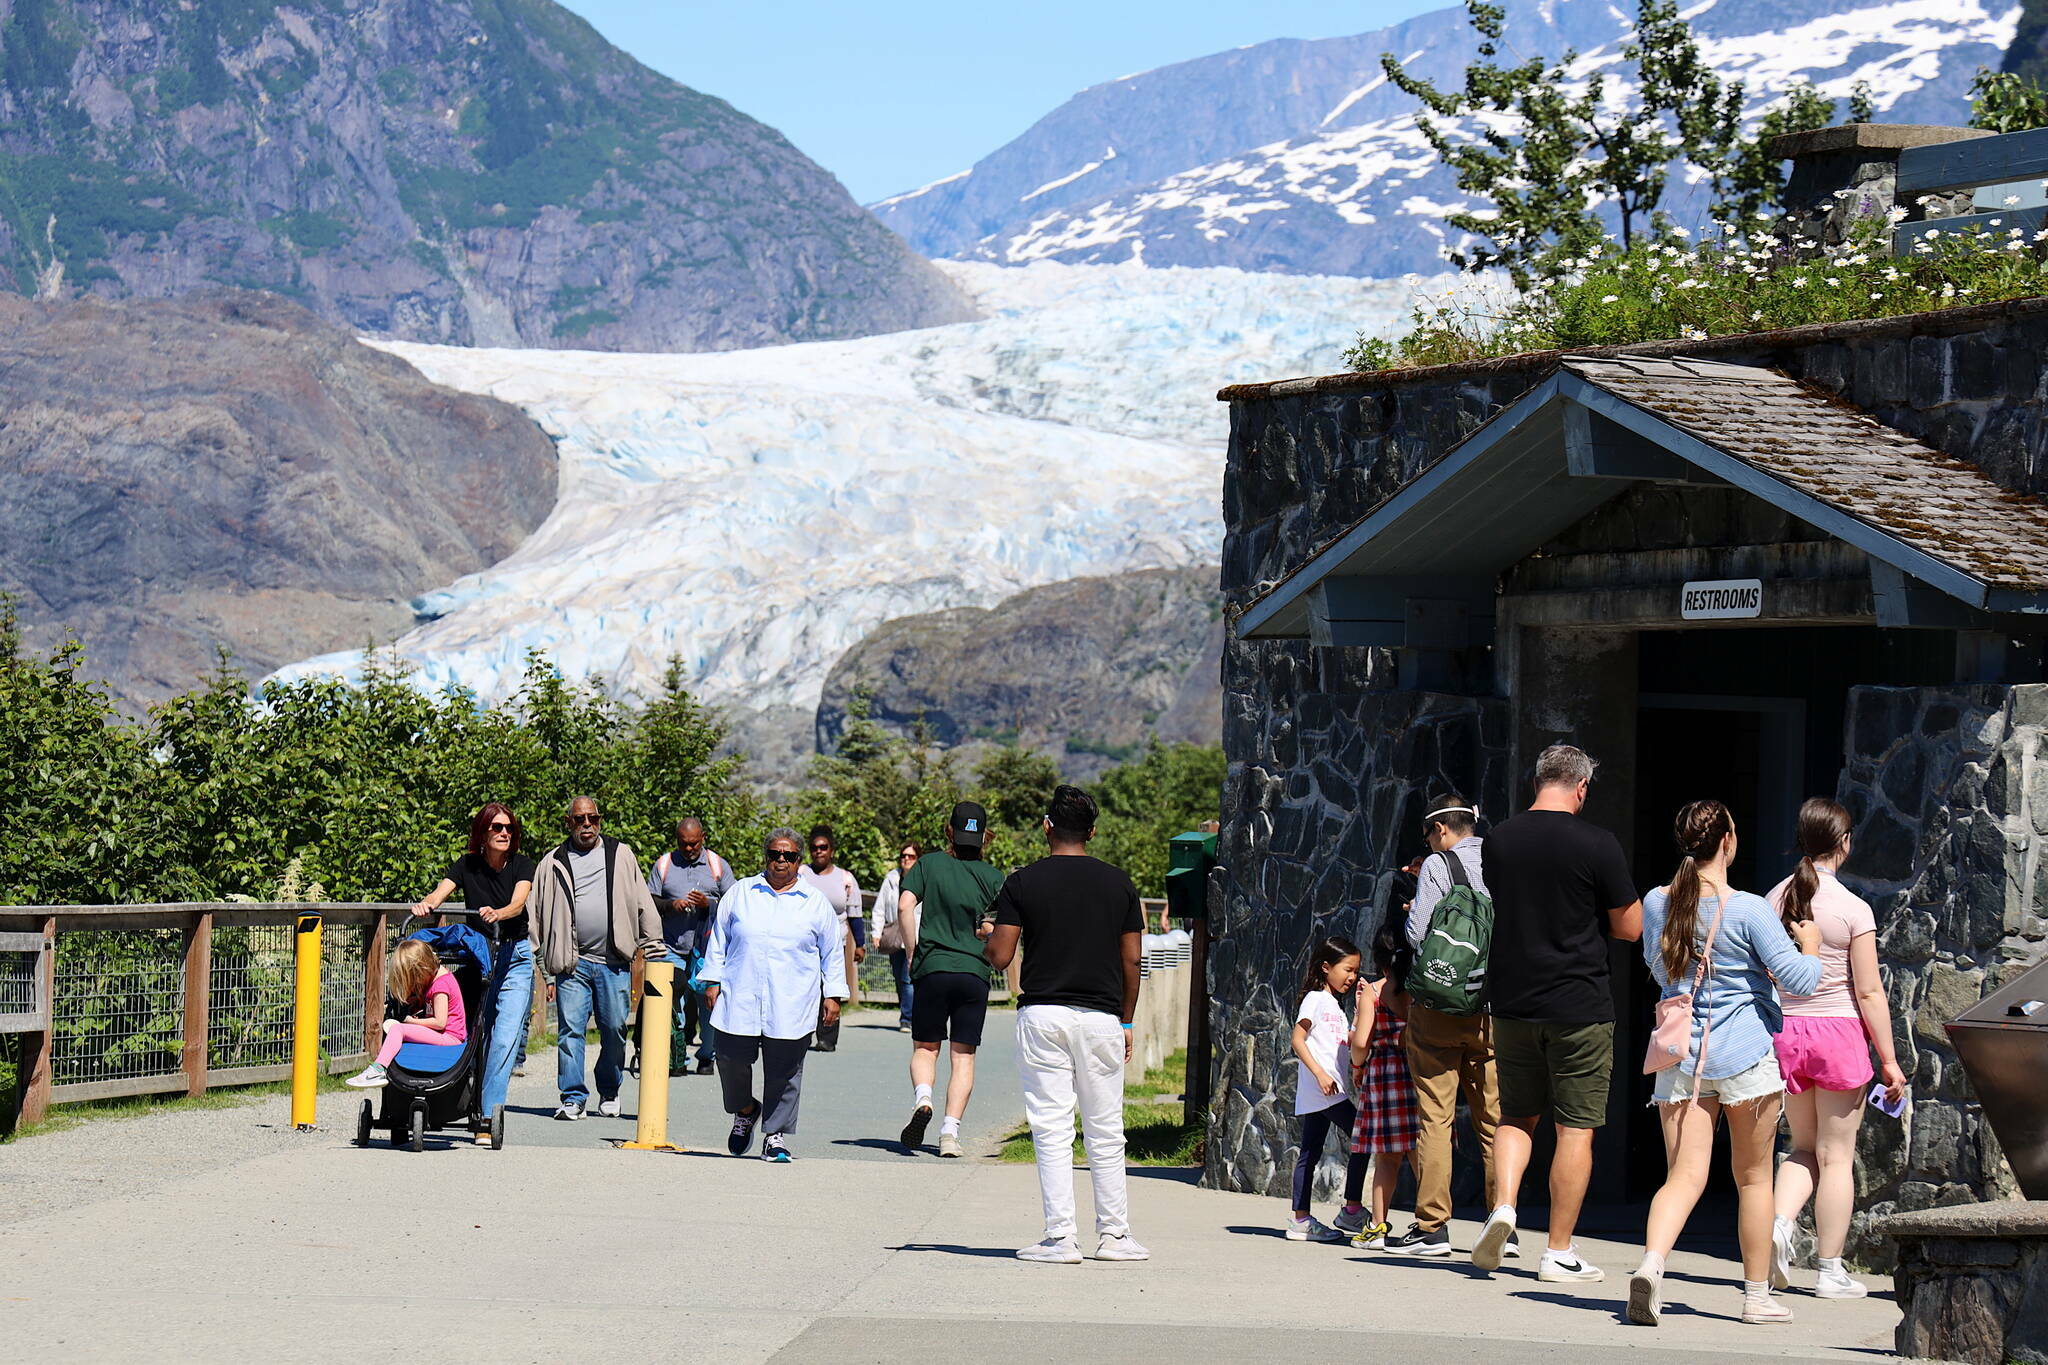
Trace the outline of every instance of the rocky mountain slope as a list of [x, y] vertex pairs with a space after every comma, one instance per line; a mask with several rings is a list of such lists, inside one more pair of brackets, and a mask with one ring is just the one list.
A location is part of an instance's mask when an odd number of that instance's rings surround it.
[[[1358, 329], [1387, 330], [1404, 318], [1413, 292], [1399, 282], [1045, 264], [1022, 269], [949, 262], [944, 268], [977, 298], [984, 320], [912, 333], [712, 355], [614, 355], [393, 345], [436, 382], [513, 401], [560, 440], [563, 498], [545, 524], [506, 560], [420, 598], [426, 622], [397, 642], [430, 683], [455, 682], [495, 697], [515, 687], [528, 648], [543, 647], [574, 676], [601, 675], [619, 694], [651, 694], [671, 653], [683, 658], [689, 686], [709, 703], [774, 717], [806, 747], [831, 665], [886, 621], [960, 607], [989, 607], [1027, 589], [1068, 579], [1217, 563], [1226, 412], [1213, 395], [1233, 379], [1328, 371]], [[291, 671], [348, 671], [357, 657], [346, 652], [301, 663]]]
[[359, 331], [441, 343], [644, 350], [704, 350], [876, 333], [967, 318], [966, 300], [780, 135], [724, 103], [644, 68], [552, 0], [200, 0], [10, 0], [0, 11], [0, 287], [39, 297], [167, 297], [207, 283], [277, 291]]
[[965, 607], [889, 621], [836, 661], [817, 710], [817, 749], [830, 751], [844, 728], [847, 704], [858, 689], [870, 690], [870, 716], [902, 732], [922, 721], [936, 743], [951, 747], [978, 741], [1010, 741], [1061, 757], [1063, 770], [1083, 780], [1140, 748], [1148, 740], [1218, 743], [1221, 724], [1220, 661], [1223, 633], [1217, 569], [1207, 566], [1068, 580], [1029, 590], [987, 609]]
[[193, 685], [223, 646], [256, 675], [294, 658], [393, 635], [413, 621], [407, 597], [508, 555], [553, 507], [558, 473], [553, 444], [533, 422], [503, 402], [435, 387], [405, 363], [273, 296], [213, 290], [170, 301], [46, 304], [0, 294], [0, 590], [15, 595], [30, 644], [48, 646], [68, 627], [86, 642], [88, 669], [137, 707]]
[[[1415, 101], [1386, 82], [1378, 58], [1388, 51], [1440, 85], [1458, 87], [1475, 41], [1460, 7], [1356, 37], [1266, 43], [1120, 79], [1082, 92], [966, 172], [874, 205], [875, 213], [925, 254], [1017, 263], [1039, 260], [1205, 266], [1386, 277], [1439, 270], [1443, 212], [1466, 200], [1414, 127]], [[1967, 117], [1966, 87], [1979, 65], [1998, 66], [2020, 10], [2003, 0], [1709, 0], [1687, 11], [1714, 68], [1746, 82], [1754, 112], [1801, 78], [1840, 98], [1860, 79], [1871, 83], [1880, 119], [1951, 124]], [[1614, 68], [1634, 7], [1601, 0], [1506, 0], [1512, 59], [1577, 50], [1581, 75]], [[1680, 202], [1681, 222], [1702, 206]]]

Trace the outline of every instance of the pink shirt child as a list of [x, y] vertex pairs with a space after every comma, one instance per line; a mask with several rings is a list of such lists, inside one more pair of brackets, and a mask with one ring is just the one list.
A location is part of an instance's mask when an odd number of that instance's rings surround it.
[[430, 1018], [434, 1012], [433, 1000], [436, 995], [446, 996], [448, 1003], [446, 1030], [435, 1030], [421, 1023], [386, 1020], [384, 1027], [384, 1040], [374, 1063], [379, 1067], [388, 1067], [404, 1044], [414, 1042], [440, 1046], [458, 1046], [466, 1040], [466, 1016], [459, 987], [451, 972], [443, 971], [436, 976], [427, 988], [424, 1013]]
[[444, 970], [430, 983], [426, 995], [426, 1014], [433, 1014], [433, 996], [444, 995], [448, 997], [448, 1015], [446, 1029], [440, 1038], [447, 1043], [461, 1043], [467, 1039], [466, 1018], [460, 989], [452, 973]]

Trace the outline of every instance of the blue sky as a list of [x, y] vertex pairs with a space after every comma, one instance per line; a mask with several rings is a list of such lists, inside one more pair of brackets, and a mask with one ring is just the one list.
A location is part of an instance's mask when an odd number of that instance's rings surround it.
[[1454, 0], [1314, 0], [1273, 7], [1239, 0], [1042, 0], [1026, 5], [995, 5], [966, 0], [886, 0], [870, 5], [804, 0], [704, 3], [699, 0], [563, 0], [617, 45], [660, 72], [722, 98], [774, 127], [844, 182], [857, 199], [866, 203], [964, 169], [1082, 88], [1127, 74], [1278, 37], [1312, 38], [1366, 32]]

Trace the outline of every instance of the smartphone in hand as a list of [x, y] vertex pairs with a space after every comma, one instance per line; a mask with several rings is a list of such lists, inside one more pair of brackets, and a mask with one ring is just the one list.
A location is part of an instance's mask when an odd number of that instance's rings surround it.
[[1900, 1118], [1911, 1101], [1911, 1092], [1910, 1087], [1901, 1091], [1900, 1097], [1896, 1105], [1888, 1099], [1888, 1089], [1884, 1084], [1880, 1083], [1873, 1087], [1868, 1097], [1868, 1103], [1881, 1112], [1894, 1119]]

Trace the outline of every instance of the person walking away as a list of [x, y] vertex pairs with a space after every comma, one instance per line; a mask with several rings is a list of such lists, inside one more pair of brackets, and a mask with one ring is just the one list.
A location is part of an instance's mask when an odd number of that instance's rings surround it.
[[921, 1146], [930, 1118], [940, 1045], [950, 1042], [949, 1074], [937, 1153], [944, 1158], [961, 1158], [960, 1125], [972, 1093], [976, 1052], [982, 1041], [989, 994], [989, 969], [983, 945], [992, 929], [987, 917], [1004, 878], [981, 858], [988, 816], [979, 804], [963, 801], [954, 806], [945, 833], [950, 853], [937, 851], [918, 860], [902, 878], [897, 911], [906, 944], [913, 953], [911, 972], [918, 1000], [912, 1016], [912, 1048], [909, 1065], [913, 1091], [913, 1111], [899, 1138], [913, 1152]]
[[899, 911], [902, 876], [911, 869], [922, 855], [922, 847], [914, 841], [906, 841], [899, 850], [896, 865], [885, 876], [877, 893], [875, 908], [878, 919], [876, 943], [887, 955], [897, 994], [900, 1032], [911, 1031], [914, 990], [909, 971], [909, 953], [904, 942]]
[[1122, 870], [1087, 854], [1098, 814], [1094, 800], [1076, 786], [1056, 786], [1043, 822], [1049, 855], [1010, 875], [995, 899], [995, 926], [984, 949], [990, 965], [1002, 970], [1023, 950], [1017, 1036], [1024, 1102], [1034, 1144], [1045, 1228], [1044, 1238], [1016, 1253], [1024, 1261], [1079, 1264], [1071, 1155], [1077, 1104], [1092, 1182], [1097, 1240], [1092, 1257], [1112, 1261], [1145, 1260], [1150, 1253], [1130, 1235], [1123, 1116], [1123, 1075], [1133, 1051], [1131, 1033], [1140, 985], [1142, 913], [1135, 886]]
[[385, 1019], [382, 1043], [376, 1057], [365, 1070], [346, 1080], [347, 1085], [358, 1088], [381, 1088], [387, 1084], [387, 1069], [404, 1044], [411, 1042], [458, 1048], [467, 1038], [467, 1023], [459, 985], [426, 943], [408, 938], [395, 947], [385, 969], [389, 997], [413, 1012], [402, 1019]]
[[[848, 1002], [857, 1000], [857, 971], [867, 952], [861, 890], [852, 873], [836, 864], [836, 837], [830, 826], [822, 824], [812, 827], [808, 841], [810, 862], [800, 875], [832, 905], [842, 928], [841, 939]], [[829, 1024], [820, 1014], [812, 1049], [823, 1052], [836, 1052], [841, 1018], [836, 1009]]]
[[651, 962], [667, 954], [660, 922], [632, 847], [601, 832], [603, 818], [594, 797], [578, 796], [571, 802], [564, 823], [569, 837], [540, 861], [530, 902], [530, 925], [538, 955], [550, 978], [549, 997], [557, 1007], [559, 1120], [579, 1120], [585, 1115], [589, 1091], [585, 1070], [586, 1034], [594, 1012], [600, 1040], [594, 1071], [600, 1116], [618, 1117], [630, 999], [631, 965], [636, 954]]
[[[1630, 1278], [1628, 1320], [1653, 1327], [1661, 1318], [1664, 1265], [1708, 1179], [1717, 1116], [1726, 1113], [1730, 1138], [1730, 1166], [1738, 1188], [1738, 1235], [1745, 1278], [1741, 1320], [1753, 1324], [1790, 1322], [1793, 1313], [1771, 1297], [1768, 1281], [1773, 1210], [1772, 1165], [1784, 1084], [1771, 1037], [1782, 1023], [1776, 989], [1810, 994], [1821, 981], [1820, 928], [1809, 920], [1792, 925], [1798, 948], [1764, 898], [1730, 888], [1727, 869], [1738, 848], [1734, 821], [1722, 802], [1702, 799], [1679, 810], [1673, 833], [1681, 858], [1669, 886], [1651, 891], [1644, 906], [1643, 955], [1666, 1001], [1690, 995], [1690, 1030], [1675, 1064], [1658, 1070], [1654, 1096], [1665, 1141], [1669, 1174], [1650, 1205], [1643, 1263]], [[1646, 1069], [1660, 1061], [1655, 1038]]]
[[1472, 1264], [1485, 1271], [1496, 1269], [1516, 1228], [1514, 1201], [1532, 1154], [1537, 1123], [1550, 1117], [1557, 1139], [1551, 1165], [1548, 1239], [1537, 1277], [1546, 1282], [1601, 1281], [1605, 1273], [1579, 1257], [1572, 1235], [1591, 1177], [1593, 1135], [1605, 1120], [1613, 1060], [1614, 1017], [1607, 939], [1638, 940], [1643, 915], [1619, 841], [1580, 817], [1597, 764], [1574, 745], [1557, 744], [1538, 755], [1534, 799], [1530, 809], [1494, 828], [1482, 847], [1482, 872], [1495, 912], [1487, 975], [1501, 1118], [1494, 1141], [1496, 1201], [1472, 1251]]
[[1360, 984], [1361, 950], [1347, 938], [1332, 936], [1322, 939], [1310, 953], [1291, 1032], [1292, 1051], [1298, 1062], [1295, 1112], [1301, 1123], [1297, 1160], [1292, 1179], [1290, 1220], [1284, 1234], [1289, 1241], [1338, 1244], [1367, 1226], [1362, 1197], [1368, 1157], [1354, 1155], [1347, 1161], [1344, 1204], [1333, 1226], [1322, 1223], [1311, 1215], [1314, 1177], [1330, 1133], [1335, 1130], [1347, 1146], [1357, 1112], [1350, 1098], [1352, 1066], [1346, 1049], [1352, 1026], [1340, 1002]]
[[[1407, 1065], [1413, 1079], [1418, 1124], [1413, 1161], [1417, 1172], [1416, 1219], [1406, 1233], [1386, 1238], [1386, 1250], [1427, 1257], [1448, 1256], [1454, 1134], [1459, 1094], [1463, 1093], [1483, 1168], [1486, 1209], [1498, 1205], [1493, 1139], [1500, 1115], [1490, 1016], [1483, 1007], [1484, 976], [1493, 912], [1483, 870], [1483, 841], [1476, 833], [1478, 811], [1455, 792], [1436, 796], [1424, 818], [1424, 836], [1431, 854], [1423, 861], [1404, 927], [1407, 946], [1420, 955], [1421, 979], [1402, 974], [1410, 997], [1404, 1033]], [[1519, 1256], [1518, 1236], [1510, 1229], [1502, 1254]]]
[[1361, 1176], [1367, 1160], [1372, 1164], [1373, 1204], [1370, 1217], [1351, 1238], [1352, 1246], [1368, 1250], [1394, 1250], [1390, 1236], [1392, 1205], [1403, 1160], [1413, 1164], [1419, 1126], [1416, 1092], [1407, 1063], [1405, 1037], [1413, 1004], [1404, 985], [1414, 961], [1402, 926], [1390, 919], [1374, 938], [1374, 978], [1359, 990], [1347, 1050], [1358, 1111], [1349, 1146]]
[[[464, 906], [476, 914], [479, 930], [491, 946], [491, 969], [479, 1010], [490, 1025], [482, 1068], [481, 1111], [489, 1115], [506, 1102], [510, 1081], [524, 1053], [535, 984], [533, 946], [525, 907], [535, 874], [534, 860], [522, 853], [522, 828], [517, 816], [503, 803], [489, 802], [472, 819], [467, 850], [454, 860], [431, 892], [412, 907], [411, 916], [435, 914], [452, 894], [459, 891]], [[476, 1142], [488, 1145], [491, 1134], [477, 1133]]]
[[677, 963], [676, 983], [677, 1007], [673, 1012], [673, 1040], [669, 1074], [688, 1073], [688, 1048], [693, 1036], [699, 1039], [696, 1074], [710, 1075], [715, 1061], [716, 1033], [709, 1020], [701, 989], [691, 989], [690, 981], [701, 966], [711, 918], [721, 897], [734, 885], [728, 862], [707, 848], [707, 833], [700, 817], [686, 816], [677, 822], [675, 848], [657, 858], [648, 876], [648, 891], [661, 918], [663, 937]]
[[[799, 876], [803, 846], [794, 829], [779, 828], [764, 839], [764, 872], [737, 883], [721, 901], [714, 917], [703, 973], [719, 1040], [717, 1062], [726, 1112], [735, 1116], [727, 1148], [736, 1157], [748, 1152], [756, 1125], [764, 1128], [762, 1159], [778, 1164], [792, 1161], [787, 1139], [796, 1131], [806, 1054], [819, 1019], [835, 1024], [847, 992], [840, 919], [816, 886]], [[754, 1064], [763, 1063], [762, 1090], [754, 1090]]]
[[1796, 824], [1802, 858], [1793, 874], [1766, 895], [1790, 932], [1802, 921], [1819, 926], [1821, 980], [1810, 994], [1799, 995], [1781, 983], [1784, 1022], [1773, 1044], [1784, 1082], [1791, 1151], [1776, 1173], [1771, 1275], [1772, 1289], [1787, 1289], [1796, 1220], [1810, 1197], [1814, 1202], [1818, 1268], [1815, 1296], [1830, 1299], [1864, 1298], [1868, 1288], [1848, 1275], [1841, 1260], [1855, 1198], [1853, 1168], [1865, 1091], [1874, 1077], [1869, 1051], [1876, 1050], [1888, 1102], [1898, 1104], [1907, 1084], [1896, 1057], [1891, 1014], [1879, 971], [1874, 915], [1870, 905], [1841, 884], [1837, 873], [1852, 851], [1852, 821], [1846, 808], [1824, 797], [1804, 802]]

